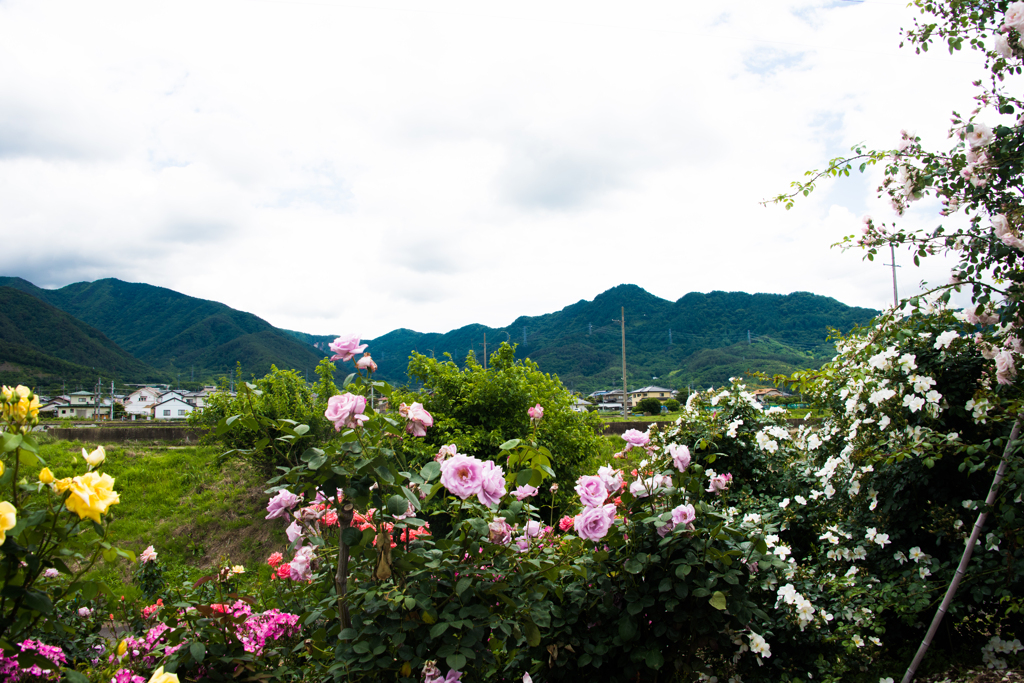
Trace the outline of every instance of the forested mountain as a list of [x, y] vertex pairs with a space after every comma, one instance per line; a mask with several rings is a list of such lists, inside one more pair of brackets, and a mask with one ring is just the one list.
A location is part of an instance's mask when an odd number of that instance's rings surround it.
[[[755, 370], [771, 374], [818, 366], [835, 354], [834, 346], [827, 340], [829, 327], [847, 332], [856, 325], [867, 323], [877, 312], [872, 309], [849, 307], [833, 299], [804, 292], [785, 295], [733, 292], [689, 293], [674, 303], [657, 297], [634, 285], [620, 285], [595, 297], [594, 301], [580, 301], [554, 313], [533, 317], [521, 317], [502, 329], [471, 325], [443, 334], [396, 330], [368, 342], [382, 378], [402, 383], [410, 351], [441, 357], [448, 352], [461, 366], [471, 350], [481, 361], [485, 332], [490, 353], [502, 341], [517, 343], [517, 357], [530, 357], [546, 372], [555, 373], [571, 388], [582, 391], [621, 386], [621, 310], [625, 307], [627, 375], [631, 389], [654, 383], [669, 387], [722, 385], [731, 377]], [[332, 337], [292, 334], [310, 343], [324, 343]]]
[[101, 376], [107, 379], [158, 382], [167, 381], [167, 374], [158, 371], [129, 354], [98, 330], [62, 311], [28, 294], [10, 287], [0, 286], [0, 384], [29, 384], [33, 386], [51, 386], [65, 383], [70, 387], [91, 386]]
[[273, 363], [279, 367], [312, 370], [323, 355], [252, 314], [236, 310], [220, 303], [191, 297], [165, 288], [139, 283], [129, 283], [110, 278], [91, 282], [74, 283], [55, 290], [42, 289], [20, 278], [0, 278], [0, 286], [9, 286], [31, 295], [98, 329], [123, 349], [173, 378], [179, 375], [201, 377], [234, 373], [236, 362], [241, 363], [244, 376], [263, 376]]

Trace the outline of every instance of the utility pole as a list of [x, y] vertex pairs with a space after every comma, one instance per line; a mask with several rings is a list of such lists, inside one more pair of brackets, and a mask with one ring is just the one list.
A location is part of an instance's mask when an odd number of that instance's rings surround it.
[[897, 285], [896, 268], [901, 266], [895, 264], [894, 244], [890, 242], [891, 260], [893, 261], [889, 264], [883, 264], [892, 268], [893, 287], [894, 307], [898, 305], [899, 300], [898, 298]]
[[748, 342], [748, 346], [751, 345], [751, 334], [749, 329], [747, 332]]
[[110, 412], [110, 420], [113, 421], [114, 413], [114, 382], [112, 379], [111, 384], [110, 395], [111, 399]]
[[624, 320], [624, 307], [621, 307], [621, 319], [617, 322], [620, 322], [621, 326], [622, 352], [623, 392], [623, 416], [624, 418], [628, 416], [628, 399], [627, 384], [626, 361], [625, 331]]
[[588, 336], [591, 336], [592, 334], [592, 323], [588, 323]]

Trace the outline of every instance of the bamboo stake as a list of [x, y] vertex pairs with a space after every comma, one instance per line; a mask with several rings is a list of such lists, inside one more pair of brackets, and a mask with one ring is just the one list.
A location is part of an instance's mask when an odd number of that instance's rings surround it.
[[[987, 511], [983, 511], [979, 514], [953, 579], [932, 621], [928, 631], [907, 671], [904, 676], [901, 683], [910, 683], [913, 679], [917, 669], [923, 659], [944, 616], [959, 586], [961, 580], [966, 573], [966, 569], [987, 517]], [[994, 504], [998, 490], [1007, 468], [1008, 459], [1020, 434], [1024, 413], [1015, 421], [1006, 445], [998, 468], [985, 501], [986, 510]]]

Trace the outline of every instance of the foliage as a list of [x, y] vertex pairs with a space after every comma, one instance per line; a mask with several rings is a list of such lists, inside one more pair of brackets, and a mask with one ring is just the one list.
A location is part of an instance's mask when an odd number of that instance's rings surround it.
[[644, 413], [652, 415], [660, 415], [662, 404], [657, 398], [643, 398], [636, 405], [636, 409]]
[[[280, 370], [271, 365], [271, 372], [254, 383], [245, 382], [239, 383], [237, 395], [233, 396], [227, 392], [217, 392], [208, 397], [206, 407], [191, 413], [188, 419], [190, 425], [214, 430], [206, 441], [216, 441], [231, 449], [230, 453], [237, 449], [245, 449], [251, 462], [264, 471], [272, 473], [277, 466], [291, 466], [298, 463], [298, 456], [309, 446], [322, 444], [333, 431], [333, 427], [323, 414], [328, 400], [333, 393], [333, 366], [324, 360], [316, 369], [321, 375], [317, 396], [301, 374], [293, 370]], [[229, 416], [240, 421], [239, 428], [232, 430], [215, 430], [216, 426]], [[301, 437], [305, 437], [301, 445], [297, 442]]]
[[680, 401], [673, 398], [666, 401], [665, 405], [670, 413], [678, 411], [681, 405]]
[[436, 449], [444, 444], [454, 443], [460, 451], [473, 455], [488, 456], [507, 440], [526, 438], [533, 428], [526, 409], [538, 404], [544, 407], [544, 418], [537, 430], [537, 442], [554, 453], [552, 465], [559, 480], [572, 483], [598, 452], [597, 429], [601, 423], [595, 414], [573, 412], [574, 397], [556, 377], [541, 372], [531, 360], [515, 360], [513, 345], [503, 344], [491, 355], [489, 367], [485, 370], [470, 357], [464, 369], [459, 369], [453, 362], [437, 360], [415, 353], [409, 364], [409, 375], [424, 384], [423, 393], [408, 396], [420, 401], [434, 417], [434, 427], [426, 435], [426, 442]]

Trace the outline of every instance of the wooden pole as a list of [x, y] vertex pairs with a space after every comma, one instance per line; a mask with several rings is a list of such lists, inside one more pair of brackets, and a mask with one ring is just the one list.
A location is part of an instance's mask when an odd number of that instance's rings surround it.
[[335, 585], [338, 603], [338, 618], [341, 629], [351, 628], [351, 623], [347, 601], [347, 587], [349, 556], [349, 547], [344, 543], [343, 532], [350, 527], [355, 507], [351, 502], [345, 502], [340, 510], [339, 519], [339, 558], [335, 578]]

